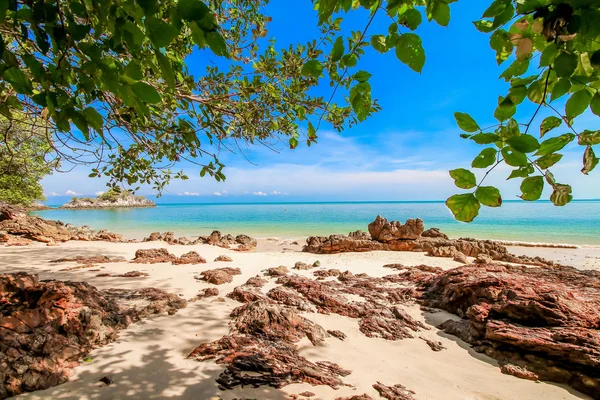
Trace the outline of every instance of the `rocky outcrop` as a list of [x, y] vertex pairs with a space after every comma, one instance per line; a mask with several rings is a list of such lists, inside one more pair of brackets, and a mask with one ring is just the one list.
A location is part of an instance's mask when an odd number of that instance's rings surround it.
[[[100, 291], [86, 283], [53, 281], [41, 283], [36, 276], [23, 273], [0, 275], [0, 399], [28, 391], [41, 390], [66, 382], [71, 375], [71, 371], [90, 350], [113, 341], [118, 337], [119, 330], [126, 328], [129, 324], [149, 315], [167, 310], [174, 312], [186, 306], [186, 302], [157, 289], [146, 289], [113, 293], [109, 291]], [[120, 300], [131, 295], [138, 300], [145, 300], [147, 305], [139, 309]]]
[[226, 255], [221, 255], [217, 257], [216, 257], [214, 261], [217, 262], [233, 262], [233, 259], [230, 257]]
[[214, 231], [208, 236], [200, 236], [193, 240], [186, 237], [177, 238], [173, 232], [164, 232], [166, 233], [155, 232], [151, 233], [150, 236], [143, 239], [144, 242], [153, 241], [163, 241], [173, 245], [190, 245], [207, 244], [230, 249], [237, 251], [251, 251], [255, 249], [257, 245], [257, 240], [248, 236], [243, 234], [235, 236], [228, 234], [223, 236], [220, 231]]
[[574, 388], [595, 398], [600, 398], [600, 311], [600, 273], [593, 271], [580, 271], [571, 267], [533, 268], [522, 266], [480, 264], [461, 267], [441, 273], [421, 283], [421, 299], [425, 305], [444, 309], [464, 318], [459, 321], [448, 321], [441, 326], [447, 332], [458, 336], [473, 345], [474, 349], [513, 367], [505, 367], [504, 372], [529, 379], [536, 375], [539, 379], [568, 384]]
[[200, 291], [197, 295], [192, 298], [187, 301], [189, 302], [193, 302], [210, 297], [215, 297], [219, 295], [219, 291], [218, 288], [205, 288], [201, 290]]
[[178, 258], [169, 252], [166, 248], [155, 248], [153, 249], [140, 249], [136, 251], [134, 260], [131, 262], [134, 263], [149, 264], [174, 262]]
[[69, 202], [58, 208], [65, 209], [87, 209], [110, 208], [125, 208], [148, 207], [154, 207], [157, 205], [152, 201], [147, 199], [143, 196], [135, 196], [131, 193], [127, 191], [116, 192], [116, 191], [111, 190], [95, 198], [74, 198]]
[[372, 239], [376, 241], [385, 243], [400, 240], [412, 239], [413, 240], [419, 238], [424, 230], [424, 222], [420, 219], [409, 219], [403, 224], [398, 221], [394, 221], [388, 222], [388, 220], [379, 215], [378, 215], [374, 221], [367, 226]]
[[421, 236], [424, 237], [435, 238], [439, 238], [447, 240], [450, 238], [445, 234], [440, 231], [439, 228], [431, 228], [422, 232]]
[[276, 267], [273, 267], [266, 270], [265, 274], [272, 277], [277, 277], [286, 275], [290, 272], [288, 268], [285, 266], [280, 266]]
[[52, 260], [49, 262], [54, 263], [74, 262], [85, 265], [103, 264], [108, 263], [113, 263], [124, 262], [127, 260], [122, 257], [114, 257], [99, 255], [93, 256], [84, 256], [68, 257]]
[[221, 268], [208, 270], [201, 272], [201, 277], [200, 279], [212, 284], [219, 285], [232, 282], [234, 275], [240, 275], [242, 271], [238, 268], [225, 267], [227, 268]]
[[255, 387], [267, 385], [279, 388], [288, 384], [304, 382], [313, 385], [326, 385], [337, 388], [344, 384], [340, 378], [351, 373], [334, 363], [324, 361], [312, 362], [301, 356], [295, 343], [305, 337], [315, 344], [322, 343], [327, 333], [318, 325], [296, 314], [292, 309], [266, 301], [259, 300], [236, 308], [231, 314], [232, 320], [230, 334], [214, 342], [202, 344], [192, 351], [189, 357], [202, 361], [213, 359], [219, 364], [225, 364], [225, 369], [216, 380], [222, 389], [231, 389], [237, 386], [249, 385]]
[[172, 261], [172, 264], [176, 265], [191, 264], [197, 264], [206, 263], [206, 260], [196, 252], [195, 251], [191, 251], [189, 252], [184, 254], [180, 257], [175, 260]]
[[396, 384], [392, 386], [387, 386], [381, 383], [382, 382], [378, 382], [372, 386], [380, 395], [382, 397], [389, 400], [412, 400], [416, 399], [412, 396], [416, 393], [415, 392], [406, 388], [406, 387], [400, 384]]

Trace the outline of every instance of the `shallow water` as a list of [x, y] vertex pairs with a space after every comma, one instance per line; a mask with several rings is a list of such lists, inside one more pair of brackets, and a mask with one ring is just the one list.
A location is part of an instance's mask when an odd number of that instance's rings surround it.
[[456, 222], [443, 202], [376, 202], [322, 203], [202, 204], [159, 204], [154, 208], [87, 210], [49, 210], [36, 213], [44, 218], [55, 219], [78, 225], [88, 225], [97, 229], [105, 228], [133, 238], [139, 238], [153, 231], [172, 231], [181, 236], [205, 235], [214, 230], [230, 233], [244, 233], [257, 237], [269, 237], [292, 238], [348, 232], [359, 229], [366, 230], [368, 224], [379, 214], [389, 219], [402, 220], [419, 217], [425, 221], [426, 227], [437, 227], [452, 237], [469, 237], [534, 242], [600, 245], [600, 200], [588, 201], [575, 201], [564, 207], [555, 207], [549, 202], [506, 202], [499, 208], [491, 209], [482, 207], [480, 215], [474, 222], [468, 224]]

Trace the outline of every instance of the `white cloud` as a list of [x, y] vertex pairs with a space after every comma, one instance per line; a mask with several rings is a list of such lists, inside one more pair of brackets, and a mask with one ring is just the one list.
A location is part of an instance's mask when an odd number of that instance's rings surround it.
[[48, 192], [50, 193], [45, 193], [45, 196], [48, 197], [53, 197], [60, 196], [60, 194], [55, 192]]
[[285, 192], [278, 191], [274, 190], [276, 191], [272, 191], [271, 194], [272, 195], [286, 195], [289, 193]]
[[196, 192], [186, 192], [188, 191], [181, 193], [176, 194], [179, 196], [200, 196], [200, 193]]
[[100, 196], [104, 194], [106, 192], [104, 191], [98, 191], [94, 193], [96, 194], [94, 195]]
[[214, 195], [217, 196], [222, 196], [222, 193], [220, 192], [214, 192]]
[[67, 190], [65, 193], [65, 195], [75, 196], [78, 195], [77, 193], [71, 190]]
[[253, 195], [258, 196], [267, 196], [267, 193], [260, 191], [256, 192], [252, 192]]

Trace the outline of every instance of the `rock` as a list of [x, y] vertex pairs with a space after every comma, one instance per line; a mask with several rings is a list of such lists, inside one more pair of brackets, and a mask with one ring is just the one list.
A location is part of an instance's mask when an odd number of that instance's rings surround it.
[[227, 267], [225, 268], [221, 268], [208, 270], [201, 272], [202, 279], [212, 284], [219, 285], [232, 282], [234, 275], [240, 275], [242, 271], [238, 268], [233, 268]]
[[314, 393], [307, 391], [299, 393], [299, 396], [308, 397], [314, 397], [315, 395]]
[[438, 352], [442, 350], [446, 349], [441, 342], [428, 339], [422, 336], [419, 336], [419, 338], [427, 343], [427, 344], [433, 351]]
[[49, 262], [51, 263], [78, 262], [76, 263], [87, 265], [99, 264], [110, 263], [124, 262], [127, 260], [122, 257], [113, 257], [98, 255], [94, 256], [83, 256], [69, 257], [52, 260]]
[[189, 302], [193, 302], [206, 298], [211, 297], [215, 297], [219, 295], [219, 291], [218, 288], [207, 288], [200, 290], [200, 292], [195, 296], [191, 299], [187, 301]]
[[454, 255], [453, 260], [460, 263], [465, 264], [469, 264], [469, 260], [468, 260], [467, 256], [462, 253], [457, 251]]
[[281, 286], [277, 286], [269, 291], [266, 296], [270, 298], [281, 304], [294, 307], [302, 311], [310, 312], [314, 311], [314, 307], [295, 291]]
[[153, 249], [140, 249], [136, 251], [134, 260], [131, 262], [136, 263], [143, 263], [147, 264], [162, 263], [172, 262], [177, 260], [176, 256], [168, 252], [167, 248], [157, 248]]
[[233, 259], [230, 257], [226, 255], [221, 255], [214, 259], [215, 262], [233, 262]]
[[113, 382], [112, 378], [108, 376], [105, 376], [101, 378], [98, 381], [103, 383], [107, 386], [111, 385]]
[[62, 209], [86, 209], [109, 208], [123, 208], [146, 207], [153, 207], [157, 206], [154, 202], [147, 199], [143, 196], [134, 196], [131, 192], [125, 191], [117, 192], [113, 190], [111, 190], [95, 198], [74, 198], [69, 202], [60, 207]]
[[248, 285], [240, 285], [242, 286], [235, 287], [233, 291], [226, 296], [232, 299], [243, 303], [247, 303], [260, 300], [268, 300], [265, 294], [256, 288]]
[[373, 240], [381, 242], [389, 242], [398, 240], [415, 239], [419, 238], [424, 230], [424, 222], [420, 219], [409, 219], [403, 224], [397, 221], [388, 222], [388, 220], [378, 215], [374, 222], [371, 223], [367, 226]]
[[489, 264], [473, 264], [446, 271], [422, 281], [419, 291], [423, 305], [443, 309], [463, 317], [462, 321], [448, 321], [441, 326], [446, 332], [456, 335], [473, 345], [474, 349], [502, 362], [519, 366], [537, 375], [539, 379], [568, 384], [574, 388], [593, 397], [600, 393], [600, 299], [600, 273], [596, 271], [580, 271], [571, 267], [535, 268], [520, 266]]
[[479, 264], [488, 264], [493, 263], [493, 259], [489, 256], [485, 254], [479, 254], [474, 261], [474, 263]]
[[330, 269], [328, 270], [322, 270], [314, 271], [313, 274], [314, 276], [322, 278], [331, 277], [336, 277], [340, 275], [341, 271], [337, 269]]
[[144, 242], [153, 241], [157, 241], [161, 240], [161, 236], [160, 232], [152, 232], [149, 237], [143, 239]]
[[259, 276], [255, 276], [248, 279], [248, 280], [246, 283], [246, 285], [250, 286], [259, 287], [259, 288], [265, 285], [265, 284], [269, 282], [265, 279]]
[[333, 336], [342, 341], [344, 341], [345, 340], [347, 336], [342, 332], [338, 330], [327, 330], [327, 333]]
[[414, 396], [415, 392], [406, 388], [406, 387], [400, 384], [397, 384], [393, 386], [387, 386], [379, 382], [373, 385], [373, 387], [380, 395], [382, 397], [389, 400], [415, 400]]
[[[28, 391], [41, 390], [66, 382], [71, 375], [71, 371], [92, 349], [114, 341], [120, 330], [152, 313], [162, 311], [158, 304], [164, 304], [169, 295], [157, 289], [151, 294], [147, 292], [122, 290], [121, 294], [138, 295], [151, 302], [142, 308], [117, 302], [122, 299], [109, 291], [100, 291], [85, 282], [39, 281], [37, 276], [24, 273], [0, 274], [0, 328], [0, 376], [0, 398], [12, 396]], [[171, 306], [182, 308], [187, 304], [183, 301]]]
[[121, 275], [117, 275], [117, 276], [122, 277], [144, 277], [149, 276], [149, 273], [138, 271], [130, 271]]
[[246, 247], [247, 248], [256, 248], [257, 244], [257, 240], [246, 235], [242, 234], [235, 236], [235, 242]]
[[270, 268], [266, 271], [266, 275], [274, 277], [283, 276], [288, 274], [289, 272], [288, 268], [284, 266], [281, 266], [277, 267]]
[[417, 331], [421, 328], [428, 329], [425, 325], [420, 322], [416, 321], [401, 309], [397, 307], [393, 307], [389, 309], [377, 310], [370, 311], [361, 321], [359, 326], [360, 331], [368, 337], [377, 337], [389, 340], [397, 340], [414, 337], [409, 331]]
[[366, 394], [361, 394], [363, 395], [356, 395], [349, 397], [339, 397], [334, 400], [372, 400], [374, 399], [370, 396]]
[[313, 265], [310, 265], [299, 261], [295, 263], [294, 269], [301, 270], [308, 270], [313, 268]]
[[445, 234], [440, 231], [439, 228], [431, 228], [422, 232], [421, 235], [422, 237], [439, 238], [446, 239], [444, 240], [449, 240], [449, 237]]
[[191, 251], [189, 252], [184, 254], [180, 257], [172, 261], [172, 264], [176, 265], [189, 264], [197, 264], [206, 263], [206, 260], [202, 257], [196, 252], [195, 251]]
[[536, 373], [529, 371], [525, 368], [510, 364], [504, 364], [500, 369], [503, 374], [511, 375], [520, 378], [534, 381], [538, 381], [539, 377]]

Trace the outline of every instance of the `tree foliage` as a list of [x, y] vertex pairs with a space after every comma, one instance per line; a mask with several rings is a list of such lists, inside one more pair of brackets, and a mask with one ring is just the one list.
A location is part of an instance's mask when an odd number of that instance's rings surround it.
[[0, 135], [2, 139], [0, 143], [0, 201], [12, 204], [29, 205], [35, 201], [44, 199], [43, 189], [39, 181], [52, 171], [54, 161], [47, 157], [50, 148], [42, 132], [33, 131], [26, 126], [0, 116]]
[[[269, 146], [283, 140], [293, 149], [303, 140], [309, 145], [317, 140], [317, 131], [324, 120], [338, 130], [362, 121], [381, 108], [372, 95], [369, 72], [360, 69], [360, 62], [369, 47], [380, 53], [394, 52], [399, 61], [420, 74], [427, 60], [418, 29], [425, 20], [448, 26], [453, 0], [312, 0], [318, 15], [319, 36], [306, 44], [280, 48], [267, 37], [269, 17], [263, 14], [267, 0], [0, 0], [0, 97], [0, 114], [27, 123], [54, 133], [53, 151], [63, 160], [93, 165], [91, 177], [106, 176], [114, 187], [123, 182], [131, 186], [150, 183], [159, 191], [174, 177], [188, 179], [184, 173], [170, 170], [181, 159], [202, 164], [201, 175], [210, 174], [218, 180], [225, 179], [218, 156], [221, 150], [234, 151], [247, 143]], [[574, 141], [585, 147], [583, 173], [588, 173], [599, 163], [593, 149], [600, 139], [599, 131], [574, 132], [573, 120], [587, 109], [599, 115], [600, 18], [597, 0], [494, 0], [474, 26], [488, 35], [498, 63], [511, 62], [501, 77], [511, 84], [509, 92], [500, 97], [494, 115], [499, 124], [483, 128], [465, 112], [454, 114], [465, 138], [487, 147], [473, 160], [472, 167], [489, 169], [479, 182], [464, 169], [450, 172], [458, 187], [473, 191], [449, 198], [447, 204], [458, 220], [471, 221], [482, 205], [496, 207], [503, 201], [497, 188], [481, 185], [490, 171], [503, 162], [515, 168], [509, 178], [541, 177], [555, 189], [550, 199], [559, 206], [571, 200], [571, 187], [556, 182], [549, 169], [561, 160], [560, 150]], [[202, 57], [217, 56], [222, 60], [208, 65], [201, 76], [191, 74], [187, 66], [195, 48]], [[348, 33], [340, 27], [348, 14], [360, 11], [369, 15], [361, 29]], [[527, 123], [514, 119], [518, 106], [526, 100], [540, 105]], [[557, 115], [544, 120], [538, 134], [531, 126], [542, 106], [555, 110]], [[524, 184], [523, 199], [535, 199], [539, 181], [534, 185]], [[332, 89], [329, 97], [315, 96], [313, 89], [328, 84]], [[389, 20], [385, 31], [373, 31], [375, 17]], [[568, 98], [564, 111], [554, 108], [554, 100]], [[554, 136], [562, 124], [569, 132]]]

